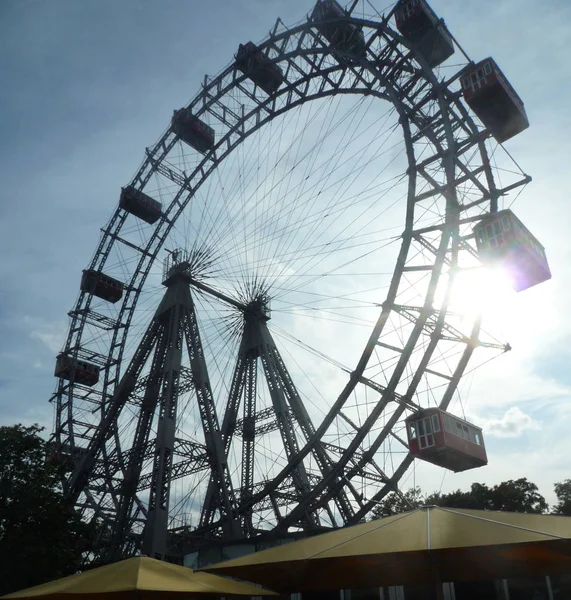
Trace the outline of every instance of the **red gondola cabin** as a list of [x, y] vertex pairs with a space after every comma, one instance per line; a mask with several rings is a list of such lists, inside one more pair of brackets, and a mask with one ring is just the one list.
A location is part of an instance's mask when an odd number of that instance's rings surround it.
[[280, 67], [269, 59], [251, 40], [244, 45], [240, 44], [236, 57], [236, 67], [250, 79], [255, 84], [261, 88], [266, 94], [270, 95], [276, 92], [284, 81], [283, 73]]
[[79, 359], [75, 360], [64, 354], [57, 355], [55, 371], [54, 375], [63, 379], [70, 380], [73, 378], [76, 383], [82, 384], [90, 387], [94, 385], [98, 382], [100, 369], [95, 365]]
[[492, 58], [487, 58], [468, 69], [461, 79], [461, 84], [463, 96], [466, 102], [498, 142], [504, 142], [529, 127], [529, 123], [522, 100], [515, 91]]
[[487, 465], [487, 457], [481, 428], [438, 408], [430, 408], [419, 411], [405, 419], [410, 453], [415, 457], [455, 472], [459, 472]]
[[122, 282], [103, 273], [93, 270], [84, 270], [81, 281], [81, 290], [92, 294], [100, 298], [109, 302], [114, 303], [120, 300], [122, 296], [124, 286]]
[[515, 215], [511, 210], [505, 209], [485, 216], [473, 229], [480, 258], [483, 264], [493, 266], [497, 265], [505, 270], [514, 290], [519, 292], [550, 279], [551, 275], [544, 248], [539, 242]]
[[406, 40], [416, 45], [419, 52], [433, 68], [441, 64], [447, 59], [454, 54], [454, 45], [450, 36], [439, 23], [439, 19], [425, 0], [401, 0], [395, 10], [395, 19], [397, 28]]
[[186, 107], [174, 112], [171, 123], [172, 130], [180, 139], [201, 153], [205, 153], [213, 149], [215, 142], [215, 134], [214, 129], [194, 115], [193, 116]]
[[319, 32], [330, 44], [332, 48], [337, 49], [345, 53], [357, 56], [364, 56], [366, 52], [366, 45], [364, 35], [362, 29], [355, 24], [348, 21], [346, 12], [336, 0], [318, 0], [311, 15], [311, 20], [315, 22], [315, 27]]
[[123, 209], [146, 222], [153, 225], [162, 215], [162, 204], [153, 198], [131, 186], [127, 186], [122, 188], [119, 205]]
[[72, 458], [70, 454], [61, 450], [62, 449], [58, 450], [57, 444], [49, 444], [47, 451], [45, 462], [50, 465], [61, 467], [71, 467], [72, 463]]

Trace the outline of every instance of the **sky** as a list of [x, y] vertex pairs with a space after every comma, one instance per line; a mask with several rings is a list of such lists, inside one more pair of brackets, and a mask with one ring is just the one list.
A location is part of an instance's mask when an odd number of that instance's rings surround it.
[[[68, 313], [76, 300], [81, 272], [92, 258], [102, 228], [116, 207], [120, 187], [130, 180], [144, 157], [144, 149], [154, 143], [168, 125], [171, 113], [197, 93], [205, 74], [214, 75], [229, 63], [240, 42], [264, 39], [278, 16], [287, 24], [297, 23], [313, 8], [307, 0], [241, 0], [233, 1], [167, 0], [163, 2], [128, 0], [3, 0], [0, 4], [0, 168], [2, 191], [0, 206], [0, 424], [40, 423], [50, 430], [54, 415], [48, 400], [55, 388], [54, 360], [64, 341]], [[423, 464], [406, 477], [403, 486], [418, 484], [428, 491], [464, 488], [474, 481], [493, 483], [528, 476], [552, 504], [554, 483], [571, 477], [568, 435], [571, 425], [571, 376], [570, 361], [571, 247], [568, 175], [571, 138], [570, 115], [571, 67], [566, 55], [571, 42], [571, 5], [565, 0], [547, 0], [539, 6], [535, 0], [432, 0], [432, 6], [474, 61], [492, 55], [523, 99], [532, 126], [505, 146], [532, 180], [512, 208], [546, 247], [554, 279], [526, 292], [504, 296], [501, 305], [490, 310], [514, 350], [478, 369], [463, 385], [466, 414], [485, 429], [490, 465], [476, 472], [453, 475]], [[380, 13], [387, 8], [387, 1], [372, 3]]]

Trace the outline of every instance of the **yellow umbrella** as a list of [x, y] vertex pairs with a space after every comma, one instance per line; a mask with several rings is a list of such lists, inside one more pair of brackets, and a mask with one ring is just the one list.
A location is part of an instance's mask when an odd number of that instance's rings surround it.
[[571, 572], [571, 517], [425, 507], [414, 511], [338, 530], [210, 566], [205, 571], [230, 575], [265, 585], [281, 592], [313, 591], [411, 584], [434, 583], [442, 591], [441, 581], [463, 581], [518, 577]]
[[201, 572], [195, 572], [189, 568], [146, 557], [135, 557], [20, 591], [3, 596], [3, 598], [23, 599], [41, 597], [46, 600], [100, 600], [102, 596], [119, 600], [142, 599], [152, 600], [159, 597], [164, 598], [177, 597], [192, 598], [204, 595], [241, 595], [248, 596], [275, 595], [275, 593], [253, 585]]

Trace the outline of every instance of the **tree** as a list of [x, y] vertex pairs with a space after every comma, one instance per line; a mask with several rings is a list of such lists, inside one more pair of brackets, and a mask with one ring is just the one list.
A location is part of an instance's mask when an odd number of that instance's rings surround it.
[[81, 521], [71, 505], [64, 500], [60, 485], [63, 465], [46, 461], [48, 445], [38, 434], [43, 430], [36, 425], [29, 427], [16, 425], [11, 427], [0, 427], [0, 595], [42, 583], [77, 571], [81, 563], [81, 554], [86, 548], [91, 536], [91, 527]]
[[[473, 483], [468, 491], [458, 490], [448, 493], [435, 492], [429, 495], [424, 495], [419, 487], [413, 488], [401, 495], [393, 493], [389, 495], [378, 504], [372, 512], [373, 518], [381, 518], [423, 506], [433, 505], [452, 508], [503, 511], [544, 514], [548, 509], [548, 505], [543, 496], [539, 494], [537, 486], [525, 478], [514, 480], [508, 480], [492, 487], [479, 483]], [[561, 484], [556, 484], [556, 492], [560, 501], [560, 505], [571, 512], [571, 479]], [[561, 496], [557, 492], [559, 488]]]
[[505, 481], [495, 486], [492, 490], [493, 510], [543, 514], [548, 511], [548, 505], [543, 496], [539, 494], [537, 485], [527, 480], [527, 478], [519, 478], [521, 479]]
[[525, 478], [514, 480], [508, 480], [492, 487], [478, 483], [472, 483], [470, 491], [464, 492], [460, 490], [446, 494], [434, 494], [426, 498], [427, 504], [432, 504], [454, 508], [533, 513], [541, 514], [547, 511], [548, 505], [543, 496], [539, 494], [537, 486]]
[[453, 508], [470, 509], [477, 509], [484, 510], [492, 508], [492, 499], [491, 501], [492, 490], [484, 484], [477, 483], [473, 483], [469, 491], [458, 490], [445, 494], [436, 492], [426, 497], [427, 504]]
[[492, 487], [478, 483], [471, 484], [470, 491], [464, 492], [460, 490], [446, 494], [434, 494], [426, 498], [427, 504], [432, 504], [454, 508], [489, 510], [542, 514], [547, 511], [548, 505], [543, 496], [539, 494], [537, 486], [525, 478], [514, 480], [508, 480]]
[[566, 480], [555, 484], [554, 487], [558, 502], [553, 508], [553, 512], [556, 514], [571, 516], [571, 479]]
[[410, 489], [402, 494], [398, 494], [394, 492], [388, 495], [375, 506], [371, 513], [371, 519], [376, 519], [390, 516], [414, 509], [425, 504], [424, 497], [419, 487], [415, 487]]

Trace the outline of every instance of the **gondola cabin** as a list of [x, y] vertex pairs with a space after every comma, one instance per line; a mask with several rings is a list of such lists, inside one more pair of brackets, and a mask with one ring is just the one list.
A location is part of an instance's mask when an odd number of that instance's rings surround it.
[[463, 96], [466, 102], [498, 142], [504, 142], [529, 127], [529, 123], [522, 100], [515, 91], [492, 58], [487, 58], [468, 69], [461, 79], [461, 84]]
[[146, 222], [153, 225], [162, 215], [162, 204], [153, 198], [131, 186], [127, 186], [122, 188], [119, 205], [123, 209]]
[[93, 270], [84, 270], [81, 281], [81, 290], [94, 295], [109, 302], [114, 303], [120, 300], [123, 294], [124, 284], [120, 281], [100, 272]]
[[51, 465], [55, 467], [65, 467], [67, 468], [72, 466], [72, 458], [70, 454], [57, 449], [56, 445], [51, 445], [48, 449], [45, 460], [46, 464]]
[[487, 457], [481, 428], [438, 408], [429, 408], [418, 412], [405, 419], [410, 454], [415, 457], [455, 472], [459, 472], [487, 465]]
[[397, 28], [404, 38], [416, 46], [419, 52], [433, 69], [454, 54], [454, 45], [450, 36], [440, 24], [439, 19], [425, 0], [401, 0], [395, 8], [395, 20]]
[[283, 73], [280, 67], [269, 59], [252, 41], [240, 45], [236, 57], [236, 67], [267, 94], [270, 95], [276, 92], [284, 81]]
[[95, 365], [79, 359], [75, 360], [65, 354], [59, 354], [56, 360], [55, 376], [68, 380], [73, 380], [77, 383], [85, 385], [90, 387], [94, 385], [98, 382], [100, 369]]
[[362, 29], [354, 23], [348, 22], [346, 12], [336, 0], [318, 0], [311, 14], [311, 18], [320, 34], [328, 41], [333, 48], [355, 56], [364, 56], [366, 52], [366, 47], [364, 35]]
[[215, 142], [215, 134], [214, 129], [195, 116], [191, 114], [188, 109], [183, 108], [174, 112], [171, 123], [172, 130], [180, 139], [201, 153], [205, 153], [213, 149]]
[[510, 209], [504, 209], [483, 218], [473, 229], [479, 256], [483, 264], [491, 266], [499, 266], [505, 271], [514, 290], [519, 292], [550, 279], [551, 275], [544, 248], [535, 237], [523, 224]]

